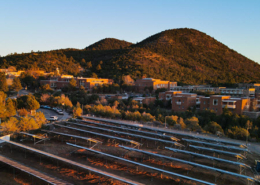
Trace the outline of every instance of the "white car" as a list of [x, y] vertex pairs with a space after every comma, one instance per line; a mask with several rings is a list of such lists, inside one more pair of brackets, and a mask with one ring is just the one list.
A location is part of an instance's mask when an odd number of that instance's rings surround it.
[[58, 118], [57, 116], [49, 116], [51, 117], [47, 120], [51, 121], [55, 121], [59, 119]]
[[58, 114], [63, 115], [64, 115], [63, 111], [56, 111]]

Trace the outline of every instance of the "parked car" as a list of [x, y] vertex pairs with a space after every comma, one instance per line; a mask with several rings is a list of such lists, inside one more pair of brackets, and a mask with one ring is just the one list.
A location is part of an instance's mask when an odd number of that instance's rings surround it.
[[61, 115], [64, 115], [63, 111], [59, 111], [57, 110], [56, 112]]
[[47, 120], [51, 121], [55, 121], [59, 119], [58, 118], [57, 116], [49, 116], [51, 117]]

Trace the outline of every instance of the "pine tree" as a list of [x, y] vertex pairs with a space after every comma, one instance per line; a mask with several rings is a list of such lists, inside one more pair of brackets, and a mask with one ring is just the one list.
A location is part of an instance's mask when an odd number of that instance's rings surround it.
[[6, 117], [6, 111], [5, 104], [6, 94], [2, 91], [0, 91], [0, 119], [5, 119]]
[[8, 91], [8, 87], [6, 81], [6, 77], [4, 72], [0, 72], [0, 91], [7, 92]]
[[15, 78], [14, 77], [13, 82], [11, 86], [11, 89], [17, 92], [19, 92], [22, 88], [22, 86], [19, 78]]
[[44, 123], [45, 125], [46, 120], [45, 115], [41, 112], [37, 112], [34, 117], [35, 120], [37, 125], [38, 125], [39, 129]]
[[72, 78], [69, 83], [69, 86], [70, 90], [75, 90], [75, 89], [77, 85], [77, 81], [73, 78]]
[[12, 99], [8, 98], [8, 100], [6, 102], [6, 107], [5, 105], [6, 111], [6, 116], [9, 117], [16, 115], [16, 109], [14, 105], [14, 103]]
[[82, 115], [82, 110], [80, 106], [81, 106], [79, 102], [77, 102], [76, 107], [73, 108], [73, 116], [74, 118], [78, 117]]
[[29, 94], [27, 100], [27, 109], [30, 110], [36, 110], [40, 108], [40, 104], [39, 103], [32, 94]]
[[97, 71], [101, 70], [101, 65], [99, 63], [96, 68], [96, 70], [99, 70]]
[[92, 69], [92, 64], [90, 60], [89, 62], [87, 62], [86, 68], [90, 69], [91, 67]]

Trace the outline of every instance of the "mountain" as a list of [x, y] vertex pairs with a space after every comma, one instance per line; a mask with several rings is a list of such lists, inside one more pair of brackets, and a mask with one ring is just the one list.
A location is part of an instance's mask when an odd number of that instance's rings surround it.
[[112, 38], [106, 38], [104, 39], [103, 39], [85, 48], [87, 50], [108, 50], [121, 49], [126, 48], [132, 45], [133, 43], [128, 42], [123, 40], [120, 40]]
[[[0, 58], [0, 67], [3, 68], [10, 66], [16, 66], [17, 69], [25, 69], [38, 67], [47, 71], [53, 71], [58, 66], [64, 73], [75, 74], [79, 74], [78, 66], [87, 67], [86, 63], [91, 61], [92, 67], [83, 75], [89, 76], [95, 72], [99, 77], [112, 78], [116, 81], [121, 81], [122, 77], [129, 74], [133, 79], [144, 77], [143, 76], [175, 81], [186, 84], [212, 84], [231, 83], [260, 81], [260, 65], [224, 45], [212, 37], [204, 33], [197, 30], [185, 28], [164, 31], [151, 36], [136, 44], [133, 44], [128, 42], [110, 38], [104, 39], [93, 44], [83, 49], [64, 49], [45, 52], [36, 52], [24, 54], [14, 54]], [[100, 64], [102, 69], [97, 70], [96, 66]]]

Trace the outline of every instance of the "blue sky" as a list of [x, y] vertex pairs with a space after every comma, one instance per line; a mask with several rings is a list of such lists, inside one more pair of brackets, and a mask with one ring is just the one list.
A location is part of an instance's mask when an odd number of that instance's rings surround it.
[[260, 64], [260, 0], [155, 0], [49, 0], [40, 1], [30, 0], [0, 0], [0, 55], [4, 56], [8, 54], [16, 52], [18, 53], [34, 51], [43, 51], [64, 48], [77, 48], [81, 49], [101, 39], [110, 37], [124, 40], [135, 43], [139, 42], [149, 36], [167, 29], [184, 28], [184, 27], [197, 29], [213, 37], [224, 44]]

